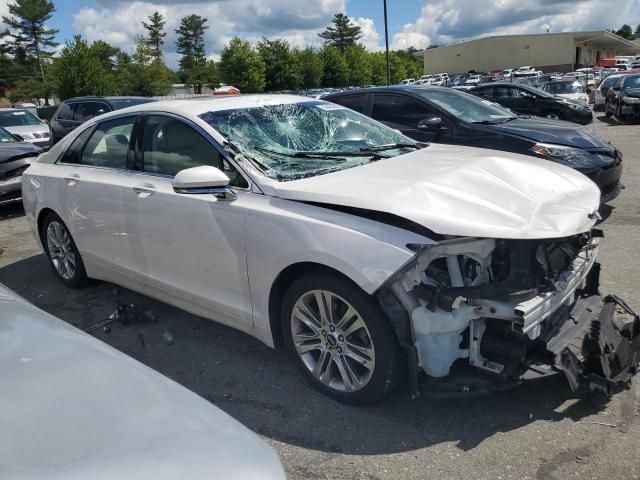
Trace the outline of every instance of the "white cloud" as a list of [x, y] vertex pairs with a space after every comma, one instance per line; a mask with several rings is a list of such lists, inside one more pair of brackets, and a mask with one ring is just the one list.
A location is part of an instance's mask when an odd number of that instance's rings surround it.
[[165, 0], [145, 1], [98, 0], [98, 8], [83, 8], [74, 15], [73, 23], [76, 31], [91, 41], [102, 39], [126, 51], [133, 50], [135, 36], [145, 34], [141, 22], [155, 11], [159, 11], [167, 20], [164, 52], [167, 63], [175, 69], [179, 57], [175, 52], [176, 29], [182, 17], [195, 13], [208, 19], [205, 37], [208, 55], [212, 58], [217, 58], [224, 45], [236, 34], [254, 43], [264, 36], [287, 39], [292, 46], [321, 45], [317, 35], [331, 20], [335, 12], [344, 10], [345, 0], [322, 0], [314, 2], [303, 0], [264, 0], [172, 1]]
[[394, 35], [392, 45], [396, 48], [405, 48], [411, 46], [423, 48], [433, 43], [445, 44], [488, 35], [553, 32], [577, 30], [592, 30], [618, 28], [625, 23], [633, 25], [640, 23], [640, 0], [616, 0], [615, 4], [606, 0], [431, 0], [422, 7], [419, 18], [415, 22], [404, 25], [401, 31]]
[[377, 30], [374, 21], [370, 18], [361, 17], [357, 18], [351, 18], [352, 22], [359, 26], [361, 29], [362, 37], [359, 41], [367, 50], [374, 51], [378, 51], [383, 49], [381, 45], [381, 37]]

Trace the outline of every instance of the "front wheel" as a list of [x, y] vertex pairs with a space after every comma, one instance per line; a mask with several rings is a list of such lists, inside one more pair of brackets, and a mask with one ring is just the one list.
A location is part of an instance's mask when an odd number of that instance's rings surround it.
[[379, 401], [396, 386], [400, 379], [400, 347], [386, 317], [374, 298], [346, 279], [330, 273], [305, 274], [292, 283], [285, 294], [281, 313], [285, 342], [304, 374], [315, 387], [324, 393], [342, 402], [359, 405], [372, 404]]
[[55, 213], [49, 213], [43, 222], [42, 231], [42, 241], [44, 249], [50, 264], [57, 276], [65, 285], [74, 288], [82, 287], [88, 280], [83, 262], [81, 258], [78, 250], [64, 222]]
[[557, 120], [561, 120], [564, 118], [563, 115], [558, 112], [554, 111], [550, 111], [545, 113], [545, 117], [550, 119]]

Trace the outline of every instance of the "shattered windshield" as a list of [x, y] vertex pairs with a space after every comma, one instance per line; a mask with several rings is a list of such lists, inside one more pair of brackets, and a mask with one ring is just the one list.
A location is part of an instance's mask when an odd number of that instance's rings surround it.
[[280, 181], [293, 180], [358, 166], [374, 160], [396, 156], [417, 148], [414, 142], [399, 133], [349, 109], [323, 101], [310, 101], [298, 103], [273, 105], [208, 112], [199, 116], [234, 145], [246, 156], [256, 160], [265, 171], [265, 175]]

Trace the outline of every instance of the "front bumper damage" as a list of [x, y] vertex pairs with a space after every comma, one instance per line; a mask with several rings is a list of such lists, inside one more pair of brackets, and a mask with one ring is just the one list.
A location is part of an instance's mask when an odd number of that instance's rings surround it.
[[[596, 260], [599, 231], [579, 240], [580, 247], [567, 253], [573, 240], [545, 241], [538, 245], [527, 245], [524, 250], [513, 249], [508, 274], [497, 280], [495, 275], [498, 241], [490, 239], [451, 239], [418, 250], [415, 260], [397, 273], [379, 294], [380, 301], [390, 318], [402, 345], [408, 354], [411, 394], [418, 397], [418, 372], [421, 368], [426, 374], [425, 393], [436, 396], [485, 393], [507, 388], [525, 381], [564, 372], [573, 391], [584, 392], [596, 390], [611, 394], [616, 386], [626, 384], [634, 374], [640, 358], [640, 319], [624, 302], [614, 296], [601, 297], [599, 291], [599, 265]], [[544, 286], [527, 289], [532, 277], [529, 269], [544, 271]], [[533, 252], [530, 259], [523, 259], [525, 252]], [[552, 272], [560, 263], [565, 270]]]

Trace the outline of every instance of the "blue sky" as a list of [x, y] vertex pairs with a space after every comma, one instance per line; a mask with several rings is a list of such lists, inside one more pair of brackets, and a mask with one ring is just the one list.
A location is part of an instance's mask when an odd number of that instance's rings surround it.
[[[381, 50], [384, 44], [384, 32], [382, 0], [53, 0], [57, 9], [50, 26], [60, 29], [59, 38], [60, 43], [78, 33], [90, 41], [102, 39], [126, 51], [133, 50], [135, 36], [145, 33], [140, 22], [158, 9], [167, 19], [167, 36], [163, 55], [171, 68], [177, 65], [178, 57], [175, 51], [175, 30], [181, 17], [193, 13], [207, 17], [209, 26], [205, 38], [208, 55], [215, 59], [225, 44], [236, 34], [254, 43], [264, 36], [285, 39], [294, 47], [321, 46], [322, 42], [317, 34], [327, 26], [335, 13], [344, 12], [363, 29], [362, 43], [370, 50]], [[447, 44], [487, 35], [552, 32], [619, 28], [623, 23], [640, 24], [640, 0], [388, 0], [390, 45], [393, 49], [410, 47], [425, 48], [431, 44]], [[7, 13], [7, 4], [13, 0], [0, 0], [0, 15]]]

